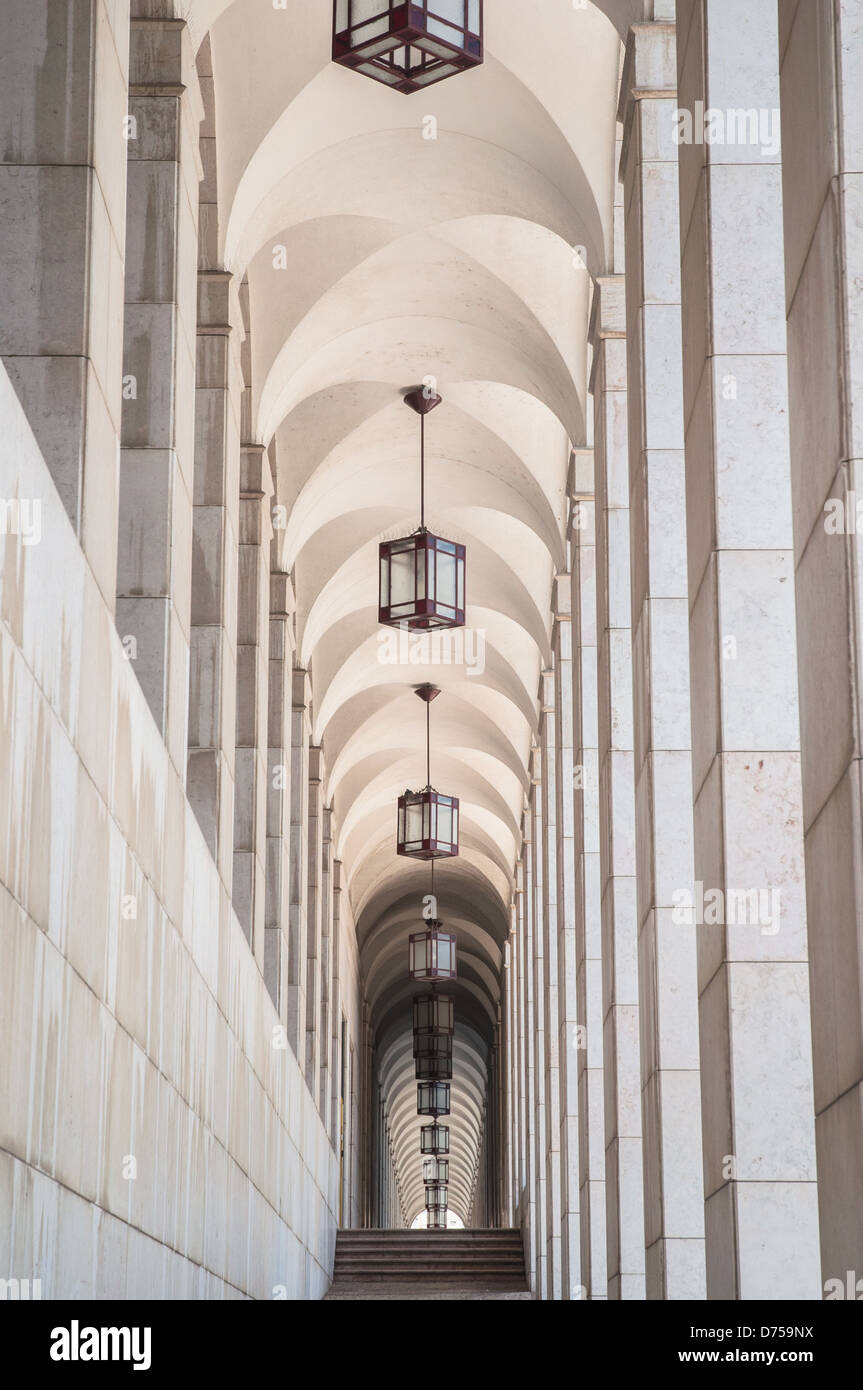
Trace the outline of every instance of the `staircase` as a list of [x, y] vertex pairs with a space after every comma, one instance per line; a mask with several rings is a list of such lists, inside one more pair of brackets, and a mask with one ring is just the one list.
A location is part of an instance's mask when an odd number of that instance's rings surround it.
[[518, 1230], [458, 1230], [444, 1231], [367, 1229], [340, 1231], [337, 1237], [334, 1280], [325, 1301], [346, 1300], [463, 1300], [532, 1299], [525, 1276], [522, 1236]]

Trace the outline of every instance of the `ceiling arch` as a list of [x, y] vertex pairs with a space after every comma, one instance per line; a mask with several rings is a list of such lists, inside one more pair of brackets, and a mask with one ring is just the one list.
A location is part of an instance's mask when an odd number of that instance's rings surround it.
[[[292, 0], [174, 0], [198, 44], [208, 37], [213, 77], [219, 264], [247, 283], [250, 332], [245, 348], [244, 442], [267, 446], [286, 526], [277, 538], [278, 563], [294, 575], [297, 660], [310, 674], [312, 737], [324, 749], [325, 789], [354, 920], [380, 1087], [407, 1220], [423, 1205], [406, 942], [421, 925], [431, 871], [395, 855], [395, 802], [401, 791], [425, 784], [425, 724], [415, 687], [429, 680], [443, 689], [432, 713], [432, 779], [461, 800], [461, 853], [434, 873], [439, 915], [459, 938], [451, 1125], [451, 1206], [467, 1224], [482, 1146], [501, 983], [542, 672], [550, 664], [553, 581], [567, 566], [567, 483], [572, 447], [587, 446], [588, 326], [593, 276], [606, 270], [613, 256], [616, 118], [621, 33], [653, 9], [654, 0], [614, 0], [574, 7], [571, 0], [488, 0], [483, 66], [409, 100], [330, 62], [330, 4]], [[405, 392], [428, 379], [444, 399], [427, 423], [428, 525], [468, 548], [467, 627], [457, 643], [412, 647], [377, 622], [377, 546], [414, 530], [419, 521], [418, 422], [401, 402]]]

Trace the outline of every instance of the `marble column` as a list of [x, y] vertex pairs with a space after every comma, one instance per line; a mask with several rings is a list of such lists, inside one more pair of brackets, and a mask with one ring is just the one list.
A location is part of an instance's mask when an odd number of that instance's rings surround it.
[[290, 850], [289, 854], [290, 904], [288, 952], [288, 979], [287, 1024], [289, 1040], [302, 1069], [306, 1064], [307, 992], [307, 941], [310, 720], [309, 714], [310, 692], [308, 673], [296, 667], [293, 672], [293, 691], [291, 737], [290, 802]]
[[[592, 450], [576, 450], [573, 455], [570, 483], [571, 610], [573, 661], [573, 819], [575, 874], [576, 1035], [578, 1090], [578, 1130], [580, 1297], [603, 1301], [607, 1296], [604, 1069], [603, 1064], [602, 903], [600, 843], [597, 687], [597, 626], [594, 463]], [[606, 363], [620, 351], [614, 339], [605, 346]]]
[[322, 996], [323, 835], [324, 829], [324, 808], [323, 791], [324, 775], [323, 748], [314, 745], [309, 748], [307, 824], [306, 962], [306, 1013], [305, 1074], [307, 1086], [318, 1104], [320, 1100], [319, 1092], [320, 1070], [323, 1060], [322, 1052], [324, 1041], [320, 1034]]
[[237, 688], [233, 880], [232, 895], [235, 910], [260, 967], [264, 971], [266, 903], [267, 728], [268, 718], [270, 546], [272, 535], [270, 504], [273, 488], [269, 457], [263, 447], [247, 445], [242, 449], [238, 573]]
[[233, 868], [237, 663], [236, 642], [240, 488], [240, 405], [243, 386], [239, 344], [241, 313], [237, 289], [227, 271], [199, 271], [194, 485], [189, 717], [188, 797], [226, 884], [231, 885]]
[[[708, 1298], [785, 1299], [820, 1297], [801, 772], [786, 344], [781, 154], [774, 140], [779, 104], [777, 7], [736, 0], [678, 0], [678, 102], [692, 126], [681, 120], [679, 153], [685, 432], [695, 812], [695, 880], [703, 886], [690, 915], [697, 922]], [[698, 114], [706, 108], [717, 113], [708, 144]], [[760, 120], [739, 119], [751, 110]]]
[[287, 1021], [287, 978], [290, 889], [289, 883], [291, 734], [295, 599], [290, 574], [275, 570], [270, 576], [268, 711], [267, 826], [264, 975], [268, 990], [283, 1022]]
[[860, 596], [863, 591], [863, 180], [863, 3], [859, 0], [780, 0], [781, 96], [790, 437], [799, 660], [803, 799], [823, 1291], [828, 1295], [846, 1284], [849, 1269], [863, 1276], [863, 1204], [859, 1198], [863, 1160], [863, 884], [863, 640]]
[[572, 575], [557, 575], [555, 585], [553, 638], [555, 731], [555, 818], [557, 829], [557, 987], [559, 1082], [559, 1116], [561, 1267], [561, 1297], [567, 1301], [581, 1297], [579, 1178], [579, 1122], [578, 1099], [580, 1049], [577, 1002], [576, 861], [574, 818], [574, 721], [571, 603]]
[[548, 1118], [546, 1104], [546, 1073], [548, 1058], [547, 1035], [547, 1002], [545, 984], [545, 961], [546, 949], [543, 910], [544, 890], [542, 772], [541, 748], [536, 746], [531, 754], [532, 786], [530, 801], [531, 828], [529, 853], [531, 868], [531, 878], [528, 905], [531, 921], [531, 945], [529, 956], [533, 992], [534, 1090], [534, 1108], [533, 1196], [535, 1205], [535, 1223], [532, 1227], [535, 1249], [536, 1285], [537, 1297], [544, 1300], [549, 1297], [548, 1234], [548, 1217], [546, 1201], [546, 1141]]
[[525, 864], [523, 906], [524, 1038], [526, 1065], [524, 1073], [525, 1097], [525, 1178], [522, 1203], [522, 1222], [526, 1231], [526, 1260], [531, 1290], [539, 1297], [540, 1281], [537, 1228], [539, 1209], [536, 1198], [538, 1180], [536, 1159], [538, 1122], [539, 1069], [536, 1050], [534, 928], [535, 922], [534, 897], [533, 816], [532, 810], [533, 792], [533, 787], [523, 817], [524, 860]]
[[331, 1105], [330, 1087], [333, 1066], [331, 1008], [333, 956], [331, 931], [332, 919], [332, 810], [323, 804], [322, 811], [320, 883], [320, 1001], [317, 1044], [319, 1059], [319, 1078], [318, 1107], [325, 1124], [329, 1129]]
[[547, 1300], [561, 1299], [561, 1209], [560, 1092], [558, 955], [558, 863], [559, 859], [555, 690], [555, 672], [548, 670], [542, 673], [540, 684], [541, 713], [539, 750], [541, 775], [540, 794], [542, 821], [542, 897], [540, 905], [543, 941], [543, 955], [545, 1074], [545, 1143]]
[[[330, 952], [331, 965], [330, 982], [331, 1052], [330, 1114], [329, 1121], [331, 1140], [337, 1144], [340, 1131], [340, 1109], [342, 1098], [343, 1079], [341, 1074], [342, 1060], [341, 1036], [342, 1016], [342, 994], [340, 970], [341, 926], [342, 862], [332, 857], [331, 867]], [[331, 844], [330, 853], [334, 850]], [[345, 1124], [349, 1121], [346, 1115]]]
[[113, 611], [116, 597], [117, 531], [122, 384], [125, 221], [130, 0], [79, 0], [74, 6], [50, 0], [4, 0], [3, 15], [4, 42], [0, 51], [0, 260], [5, 272], [0, 300], [0, 354], [109, 610]]
[[202, 175], [198, 131], [204, 113], [186, 22], [133, 17], [131, 25], [126, 230], [122, 437], [120, 473], [116, 623], [177, 772], [184, 778], [187, 759], [194, 463], [194, 383], [196, 348], [197, 243], [198, 187]]
[[608, 1294], [611, 1299], [642, 1299], [645, 1293], [644, 1220], [638, 986], [638, 929], [636, 888], [629, 491], [625, 346], [625, 301], [622, 275], [597, 279], [589, 333], [594, 353], [591, 388], [595, 406], [598, 722], [603, 988], [603, 1016]]
[[647, 1299], [699, 1299], [705, 1297], [704, 1228], [696, 927], [674, 924], [675, 893], [694, 893], [693, 823], [688, 596], [680, 284], [678, 163], [674, 137], [677, 75], [674, 23], [634, 25], [628, 39], [619, 114], [623, 129], [621, 173], [625, 200], [626, 296], [636, 835]]

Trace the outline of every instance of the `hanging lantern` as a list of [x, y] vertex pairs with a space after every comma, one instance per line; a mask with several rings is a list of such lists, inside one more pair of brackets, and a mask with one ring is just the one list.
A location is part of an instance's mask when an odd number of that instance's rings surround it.
[[423, 1160], [423, 1181], [426, 1186], [440, 1183], [447, 1184], [449, 1176], [449, 1163], [448, 1159], [433, 1158]]
[[447, 1056], [424, 1053], [415, 1055], [415, 1077], [417, 1081], [451, 1081], [453, 1073], [453, 1060], [451, 1054]]
[[450, 1141], [449, 1127], [435, 1123], [420, 1128], [420, 1151], [422, 1155], [431, 1155], [435, 1156], [449, 1154], [450, 1148]]
[[481, 64], [483, 60], [483, 21], [482, 0], [421, 0], [417, 3], [400, 3], [396, 0], [335, 0], [334, 19], [333, 59], [405, 94], [421, 90], [439, 81]]
[[447, 1210], [429, 1209], [427, 1206], [426, 1210], [428, 1230], [447, 1230]]
[[454, 1030], [454, 1002], [451, 997], [433, 993], [415, 996], [413, 1003], [413, 1023], [414, 1033], [424, 1033], [432, 1035], [443, 1035], [452, 1034]]
[[433, 535], [425, 526], [425, 416], [441, 402], [441, 396], [420, 389], [407, 395], [404, 402], [419, 415], [421, 420], [421, 527], [409, 537], [382, 543], [379, 548], [380, 570], [379, 620], [384, 625], [403, 626], [414, 632], [465, 626], [465, 585], [466, 547]]
[[458, 837], [459, 799], [439, 794], [431, 788], [416, 793], [408, 791], [398, 799], [397, 853], [401, 855], [427, 861], [437, 858], [457, 857], [459, 852]]
[[436, 1184], [425, 1187], [425, 1203], [427, 1211], [446, 1211], [448, 1206], [448, 1187], [443, 1184]]
[[448, 1082], [436, 1081], [417, 1083], [417, 1114], [424, 1116], [431, 1116], [436, 1117], [450, 1114], [450, 1086]]
[[421, 792], [407, 791], [398, 799], [397, 854], [426, 861], [447, 857], [457, 857], [459, 850], [458, 839], [459, 799], [438, 793], [430, 784], [430, 705], [441, 693], [437, 687], [426, 683], [414, 691], [426, 705], [427, 785]]
[[413, 1053], [415, 1057], [423, 1055], [446, 1057], [452, 1057], [452, 1034], [435, 1034], [414, 1030], [413, 1041]]
[[431, 981], [439, 979], [455, 979], [457, 975], [456, 948], [456, 935], [441, 931], [442, 922], [433, 922], [426, 931], [409, 935], [409, 966], [411, 979], [418, 981]]

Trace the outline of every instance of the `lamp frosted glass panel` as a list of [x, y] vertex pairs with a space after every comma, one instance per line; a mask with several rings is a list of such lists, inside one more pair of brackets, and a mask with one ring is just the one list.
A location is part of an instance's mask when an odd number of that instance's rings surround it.
[[448, 937], [441, 936], [438, 941], [437, 962], [438, 969], [443, 972], [452, 972], [454, 965], [454, 954], [452, 942]]
[[412, 843], [423, 839], [424, 803], [418, 802], [409, 802], [406, 807], [406, 822], [404, 839], [406, 843]]
[[464, 48], [464, 37], [461, 18], [457, 28], [445, 23], [435, 20], [430, 14], [427, 27], [429, 35], [442, 38], [460, 49]]
[[381, 35], [386, 35], [388, 31], [388, 23], [386, 18], [355, 29], [351, 30], [351, 48], [362, 46]]
[[[366, 49], [364, 49], [364, 56], [368, 59], [373, 59], [387, 52], [397, 46], [398, 41], [390, 36], [386, 36]], [[377, 74], [379, 69], [375, 69]]]
[[388, 24], [389, 0], [351, 0], [351, 25], [357, 25], [376, 16], [382, 16]]
[[337, 0], [336, 13], [336, 32], [339, 34], [343, 33], [348, 27], [348, 0]]
[[457, 807], [453, 806], [452, 811], [452, 838], [451, 843], [455, 845], [458, 841], [458, 836], [459, 832], [458, 828], [459, 812]]
[[[430, 9], [441, 19], [446, 20], [462, 29], [465, 21], [465, 0], [430, 0]], [[431, 13], [428, 20], [431, 26], [432, 18]]]
[[355, 70], [370, 76], [387, 84], [394, 85], [401, 81], [401, 78], [389, 73], [383, 68], [374, 66], [370, 63], [358, 63]]
[[[437, 41], [427, 38], [421, 38], [416, 41], [416, 46], [422, 49], [426, 53], [437, 58], [452, 60], [452, 49]], [[460, 36], [455, 30], [451, 31], [453, 44], [460, 44]]]
[[464, 560], [460, 559], [457, 563], [457, 607], [459, 611], [463, 611], [465, 606], [464, 582], [465, 578], [465, 567]]
[[456, 561], [455, 555], [443, 553], [439, 549], [437, 557], [437, 591], [436, 595], [438, 603], [454, 609], [456, 605], [457, 590]]
[[469, 0], [468, 7], [468, 27], [471, 33], [478, 36], [480, 32], [480, 0]]
[[454, 65], [437, 66], [429, 72], [417, 76], [412, 79], [417, 87], [422, 87], [454, 74], [461, 70]]
[[437, 823], [435, 839], [441, 842], [448, 843], [453, 843], [452, 829], [453, 817], [453, 807], [440, 801], [437, 805]]
[[[391, 553], [390, 602], [392, 607], [413, 605], [415, 596], [414, 577], [414, 553], [412, 549], [405, 551], [396, 551]], [[391, 80], [396, 82], [397, 78], [394, 74]]]
[[422, 838], [427, 841], [431, 838], [430, 827], [431, 816], [430, 815], [433, 803], [430, 804], [429, 800], [424, 799], [422, 803], [423, 818], [422, 816], [423, 833]]
[[418, 600], [425, 599], [427, 593], [426, 578], [426, 569], [427, 551], [424, 547], [417, 550], [416, 555], [416, 594]]
[[428, 971], [429, 965], [429, 943], [427, 937], [418, 937], [412, 942], [414, 957], [413, 968], [416, 973], [424, 973]]

